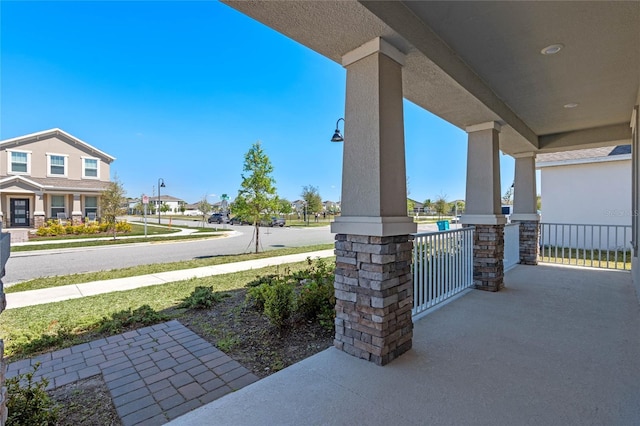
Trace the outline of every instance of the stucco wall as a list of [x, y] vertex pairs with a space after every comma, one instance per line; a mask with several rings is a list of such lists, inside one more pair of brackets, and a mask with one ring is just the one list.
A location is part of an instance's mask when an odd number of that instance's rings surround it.
[[110, 165], [100, 158], [101, 157], [84, 146], [79, 144], [70, 143], [57, 137], [51, 137], [46, 139], [20, 144], [17, 146], [5, 147], [0, 153], [0, 175], [8, 175], [8, 157], [6, 149], [31, 152], [31, 172], [28, 176], [40, 178], [47, 178], [47, 154], [55, 154], [68, 155], [67, 178], [77, 180], [82, 179], [83, 157], [95, 158], [99, 160], [99, 180], [105, 181], [109, 181], [110, 175]]
[[549, 223], [598, 224], [621, 225], [631, 225], [631, 160], [616, 161], [548, 167], [541, 168], [542, 222]]

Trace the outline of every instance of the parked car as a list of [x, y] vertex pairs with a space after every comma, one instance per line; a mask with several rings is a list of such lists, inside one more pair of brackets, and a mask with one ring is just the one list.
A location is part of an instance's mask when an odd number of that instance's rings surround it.
[[248, 219], [241, 216], [235, 216], [231, 218], [230, 217], [229, 223], [232, 225], [248, 225], [252, 224], [252, 221], [248, 220]]
[[276, 217], [271, 217], [271, 222], [270, 226], [275, 226], [284, 227], [286, 223], [286, 221], [284, 218]]
[[229, 223], [229, 218], [225, 215], [218, 213], [213, 213], [208, 219], [208, 223], [212, 223], [223, 224]]

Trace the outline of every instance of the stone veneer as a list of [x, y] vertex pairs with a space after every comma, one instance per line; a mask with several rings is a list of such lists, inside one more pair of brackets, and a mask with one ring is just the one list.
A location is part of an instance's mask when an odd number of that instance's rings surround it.
[[474, 285], [476, 289], [488, 291], [498, 291], [504, 287], [504, 225], [475, 225], [473, 255], [474, 270], [473, 273]]
[[45, 224], [45, 216], [43, 215], [34, 215], [34, 228], [37, 229], [44, 226]]
[[538, 260], [540, 247], [539, 242], [540, 227], [538, 221], [518, 221], [519, 225], [519, 241], [520, 263], [526, 265], [538, 265]]
[[[5, 272], [4, 267], [9, 256], [10, 248], [10, 234], [6, 233], [2, 233], [2, 226], [0, 222], [0, 313], [6, 308], [6, 300], [3, 288], [2, 278]], [[6, 405], [7, 401], [7, 390], [5, 386], [6, 365], [4, 359], [4, 345], [2, 340], [0, 338], [0, 426], [4, 426], [7, 419], [8, 413]]]
[[413, 243], [408, 235], [381, 237], [344, 234], [337, 234], [335, 246], [336, 259], [335, 286], [336, 306], [335, 335], [334, 344], [339, 350], [383, 366], [410, 349], [412, 345], [413, 327], [411, 312], [413, 301], [413, 283], [411, 269]]

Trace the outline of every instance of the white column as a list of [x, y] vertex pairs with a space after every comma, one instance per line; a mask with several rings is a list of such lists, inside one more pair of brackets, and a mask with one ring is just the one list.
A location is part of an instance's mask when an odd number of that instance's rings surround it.
[[[639, 255], [640, 235], [640, 201], [640, 105], [634, 107], [630, 124], [632, 131], [632, 213], [632, 280], [636, 290], [636, 296], [640, 302], [640, 259]], [[638, 96], [638, 103], [640, 103], [640, 90]]]
[[537, 195], [536, 188], [535, 153], [531, 152], [527, 153], [515, 154], [514, 204], [514, 211], [511, 217], [511, 221], [539, 221], [540, 217], [537, 213]]
[[406, 212], [406, 179], [403, 112], [402, 71], [405, 55], [379, 37], [343, 56], [343, 65], [347, 70], [346, 101], [342, 182], [341, 214], [332, 225], [332, 232], [342, 234], [378, 236], [406, 235], [417, 231], [417, 227]]
[[506, 218], [501, 213], [501, 198], [499, 154], [499, 134], [501, 127], [497, 122], [488, 122], [467, 127], [468, 139], [467, 170], [465, 212], [461, 219], [463, 224], [470, 224], [497, 225], [506, 223]]

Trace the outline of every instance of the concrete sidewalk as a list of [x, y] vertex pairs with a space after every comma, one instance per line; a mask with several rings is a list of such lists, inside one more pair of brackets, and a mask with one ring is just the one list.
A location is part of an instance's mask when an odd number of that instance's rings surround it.
[[194, 277], [198, 278], [256, 269], [277, 265], [304, 261], [307, 257], [316, 258], [330, 257], [334, 255], [333, 249], [281, 256], [231, 263], [188, 269], [164, 272], [160, 273], [84, 283], [6, 294], [7, 309], [11, 309], [54, 302], [119, 291], [124, 291], [141, 287], [165, 284], [172, 282], [190, 279]]

